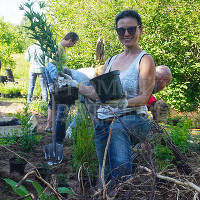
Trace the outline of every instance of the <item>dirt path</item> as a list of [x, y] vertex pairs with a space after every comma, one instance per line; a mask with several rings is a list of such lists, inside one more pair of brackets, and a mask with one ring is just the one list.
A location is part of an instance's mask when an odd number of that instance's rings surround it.
[[18, 112], [23, 111], [24, 105], [23, 103], [19, 103], [7, 102], [0, 101], [0, 117], [2, 116], [6, 116], [10, 113], [14, 114]]

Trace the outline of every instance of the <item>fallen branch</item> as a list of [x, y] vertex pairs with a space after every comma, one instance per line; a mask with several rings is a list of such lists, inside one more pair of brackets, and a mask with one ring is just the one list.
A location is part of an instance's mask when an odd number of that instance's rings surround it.
[[34, 170], [29, 172], [19, 181], [19, 182], [16, 186], [16, 188], [20, 186], [28, 177], [28, 176], [33, 175], [34, 175], [42, 182], [46, 185], [47, 185], [48, 188], [54, 193], [58, 200], [62, 200], [62, 196], [46, 181], [41, 177], [37, 169]]
[[[155, 174], [157, 178], [171, 182], [176, 183], [174, 184], [190, 187], [192, 189], [193, 189], [199, 193], [200, 193], [200, 187], [191, 182], [186, 180], [186, 181], [183, 182], [170, 177], [161, 175], [159, 174]], [[141, 169], [147, 170], [145, 171], [152, 173], [152, 169], [151, 171], [149, 168], [142, 166], [138, 167]]]
[[193, 200], [199, 200], [198, 196], [199, 194], [200, 193], [196, 192], [193, 198]]

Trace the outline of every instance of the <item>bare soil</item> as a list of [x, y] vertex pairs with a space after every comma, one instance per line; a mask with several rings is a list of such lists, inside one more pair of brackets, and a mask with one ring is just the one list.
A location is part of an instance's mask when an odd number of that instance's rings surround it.
[[[0, 200], [13, 199], [17, 199], [18, 195], [16, 195], [8, 185], [4, 182], [3, 178], [10, 178], [18, 182], [24, 176], [17, 173], [19, 172], [14, 172], [10, 173], [9, 166], [9, 159], [13, 157], [16, 153], [20, 152], [17, 144], [13, 145], [5, 146], [9, 149], [6, 149], [1, 146], [0, 149]], [[64, 142], [63, 155], [63, 162], [60, 164], [50, 169], [52, 174], [58, 175], [62, 180], [59, 184], [59, 179], [57, 184], [63, 187], [73, 187], [77, 184], [76, 177], [76, 172], [72, 170], [72, 155], [71, 157], [72, 150], [72, 146], [70, 140]], [[45, 165], [44, 152], [44, 146], [47, 144], [52, 143], [51, 138], [51, 133], [45, 133], [46, 120], [47, 121], [46, 117], [40, 115], [34, 112], [38, 121], [37, 132], [38, 135], [42, 135], [42, 138], [38, 146], [34, 150], [34, 151], [28, 154], [27, 162], [30, 162], [26, 166], [24, 175], [25, 174], [33, 169], [33, 165], [36, 167]], [[0, 117], [4, 116], [8, 116], [9, 112], [13, 114], [23, 110], [24, 105], [21, 103], [12, 103], [0, 101]], [[25, 187], [29, 188], [31, 192], [34, 191], [30, 184], [25, 183]], [[48, 176], [47, 181], [50, 181]]]
[[25, 104], [20, 103], [6, 102], [0, 101], [0, 117], [5, 116], [6, 116], [10, 113], [14, 114], [18, 112], [23, 111], [24, 105]]
[[[171, 200], [180, 199], [184, 200], [193, 199], [195, 193], [190, 188], [190, 191], [187, 187], [177, 186], [173, 183], [164, 181], [160, 181], [155, 188], [152, 189], [152, 177], [151, 173], [145, 173], [141, 170], [135, 173], [135, 177], [132, 183], [125, 184], [118, 188], [118, 193], [115, 199], [119, 200], [126, 199], [134, 200], [139, 199], [150, 199], [149, 196], [151, 190], [155, 189], [157, 197], [153, 198], [156, 199]], [[67, 140], [64, 143], [63, 153], [64, 157], [62, 163], [51, 168], [49, 168], [50, 174], [52, 176], [47, 176], [46, 180], [51, 183], [53, 176], [56, 176], [57, 186], [70, 187], [77, 194], [81, 194], [80, 186], [77, 180], [77, 172], [73, 170], [72, 163], [72, 148], [71, 141]], [[16, 172], [10, 174], [9, 167], [9, 159], [13, 157], [15, 153], [19, 152], [17, 144], [13, 145], [5, 146], [9, 149], [6, 149], [0, 146], [0, 200], [15, 200], [20, 197], [15, 194], [9, 186], [5, 183], [4, 178], [11, 178], [17, 182], [21, 180], [23, 176]], [[26, 166], [24, 175], [28, 172], [32, 171], [33, 166], [37, 167], [46, 163], [44, 157], [44, 149], [43, 151], [45, 145], [51, 143], [51, 134], [45, 132], [46, 121], [46, 117], [40, 115], [34, 112], [38, 121], [37, 134], [43, 136], [41, 140], [39, 145], [35, 148], [33, 152], [29, 153], [27, 159], [28, 163]], [[170, 171], [164, 170], [164, 175], [173, 177], [177, 179], [181, 178], [183, 180], [189, 180], [199, 186], [200, 182], [200, 172], [199, 168], [200, 158], [200, 154], [197, 150], [196, 152], [189, 153], [188, 160], [194, 171], [195, 172], [189, 175], [190, 176], [179, 175], [177, 169]], [[19, 103], [14, 103], [4, 102], [0, 101], [0, 117], [9, 115], [7, 113], [15, 113], [23, 110], [23, 104]], [[30, 183], [24, 182], [24, 185], [30, 193], [35, 191]], [[82, 199], [87, 200], [91, 199], [91, 198], [83, 197], [82, 195], [78, 195], [79, 198], [70, 198], [73, 199]], [[97, 198], [92, 198], [94, 200], [98, 199], [98, 200], [102, 199], [102, 195]], [[34, 176], [30, 176], [30, 179], [34, 180], [36, 178]], [[196, 199], [200, 198], [199, 194]], [[66, 199], [68, 197], [63, 195]], [[180, 198], [176, 197], [180, 195]]]

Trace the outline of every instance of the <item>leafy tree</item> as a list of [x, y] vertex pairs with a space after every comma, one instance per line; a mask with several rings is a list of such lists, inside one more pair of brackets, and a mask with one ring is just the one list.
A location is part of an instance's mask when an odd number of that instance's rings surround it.
[[144, 20], [145, 24], [145, 33], [141, 45], [149, 52], [153, 55], [156, 65], [164, 64], [169, 66], [173, 75], [173, 80], [169, 87], [161, 92], [157, 96], [162, 98], [172, 105], [173, 108], [180, 111], [190, 111], [195, 110], [199, 106], [200, 88], [199, 81], [200, 83], [200, 54], [199, 50], [200, 42], [199, 32], [200, 26], [200, 13], [199, 9], [200, 1], [164, 0], [155, 1], [150, 4], [147, 0], [138, 6], [142, 8], [142, 12], [148, 13]]
[[143, 22], [143, 34], [141, 42], [141, 47], [153, 56], [156, 65], [168, 65], [172, 71], [173, 77], [172, 83], [164, 90], [156, 96], [161, 97], [175, 109], [181, 111], [191, 111], [197, 109], [199, 105], [200, 89], [199, 81], [200, 73], [200, 56], [199, 52], [200, 40], [199, 34], [200, 26], [200, 2], [196, 0], [153, 0], [155, 1], [141, 0], [134, 1], [132, 0], [93, 0], [89, 1], [83, 0], [79, 1], [71, 0], [48, 0], [49, 7], [48, 16], [52, 23], [59, 38], [63, 37], [68, 31], [74, 31], [78, 33], [80, 37], [80, 41], [73, 50], [70, 56], [69, 67], [76, 68], [90, 66], [97, 63], [94, 58], [96, 42], [99, 36], [106, 41], [106, 58], [122, 51], [122, 47], [117, 38], [114, 28], [114, 19], [117, 13], [123, 10], [130, 8], [138, 11], [142, 18]]
[[2, 63], [2, 67], [5, 68], [9, 67], [13, 68], [15, 66], [15, 62], [12, 57], [12, 54], [15, 53], [22, 53], [26, 47], [26, 42], [27, 42], [26, 38], [25, 33], [22, 27], [13, 25], [9, 23], [3, 21], [3, 18], [1, 18], [0, 21], [0, 44], [1, 42], [0, 51], [0, 59]]

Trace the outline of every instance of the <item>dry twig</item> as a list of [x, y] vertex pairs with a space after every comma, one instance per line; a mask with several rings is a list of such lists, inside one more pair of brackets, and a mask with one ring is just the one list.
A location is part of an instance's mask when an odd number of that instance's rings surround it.
[[[156, 174], [156, 176], [157, 178], [165, 180], [171, 182], [176, 183], [174, 184], [185, 186], [190, 188], [196, 191], [196, 192], [200, 193], [200, 187], [191, 182], [187, 180], [183, 182], [167, 176], [159, 175], [161, 174]], [[140, 167], [140, 168], [146, 170], [147, 172], [151, 172], [152, 174], [152, 170], [148, 169], [147, 167], [141, 166]]]
[[15, 186], [18, 187], [29, 177], [27, 176], [34, 175], [42, 182], [54, 193], [58, 200], [62, 200], [62, 196], [46, 181], [41, 177], [37, 169], [34, 170], [29, 172], [19, 181], [19, 183]]
[[24, 160], [30, 165], [34, 168], [36, 168], [36, 166], [35, 166], [26, 159], [18, 154], [7, 147], [2, 145], [0, 145], [0, 147], [4, 148], [18, 157]]

